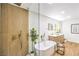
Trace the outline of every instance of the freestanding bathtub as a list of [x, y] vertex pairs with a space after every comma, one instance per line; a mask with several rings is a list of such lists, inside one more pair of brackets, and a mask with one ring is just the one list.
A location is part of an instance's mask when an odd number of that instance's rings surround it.
[[56, 48], [56, 44], [57, 46], [56, 42], [47, 40], [48, 41], [43, 41], [39, 43], [38, 42], [35, 46], [36, 55], [39, 56], [49, 56], [53, 55]]

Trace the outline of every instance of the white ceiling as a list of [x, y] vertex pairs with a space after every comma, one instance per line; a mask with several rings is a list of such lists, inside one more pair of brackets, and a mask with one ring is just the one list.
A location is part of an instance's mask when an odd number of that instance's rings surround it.
[[[79, 18], [79, 3], [54, 3], [50, 4], [46, 3], [40, 3], [40, 13], [46, 16], [53, 18], [57, 20], [64, 20], [72, 18]], [[36, 12], [38, 12], [38, 8], [39, 8], [38, 4], [34, 3], [26, 3], [21, 5], [23, 6], [21, 7], [27, 8], [25, 9], [29, 8], [29, 10]]]

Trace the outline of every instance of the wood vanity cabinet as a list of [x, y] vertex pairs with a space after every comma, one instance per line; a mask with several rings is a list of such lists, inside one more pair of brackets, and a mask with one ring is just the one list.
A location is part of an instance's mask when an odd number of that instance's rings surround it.
[[0, 55], [11, 56], [9, 55], [13, 56], [26, 55], [28, 52], [28, 10], [23, 9], [19, 7], [9, 4], [5, 3], [3, 3], [1, 4], [0, 2]]
[[59, 35], [55, 36], [51, 35], [53, 36], [49, 36], [49, 40], [55, 41], [57, 43], [57, 47], [56, 52], [61, 55], [64, 55], [65, 53], [65, 48], [64, 44], [65, 38], [64, 40], [64, 35]]
[[56, 36], [47, 36], [50, 38], [48, 39], [56, 42], [64, 43], [64, 35], [60, 35]]

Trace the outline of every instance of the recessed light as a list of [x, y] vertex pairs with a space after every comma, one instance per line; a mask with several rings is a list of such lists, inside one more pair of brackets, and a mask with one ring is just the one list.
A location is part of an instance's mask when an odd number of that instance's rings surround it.
[[61, 11], [62, 14], [66, 13], [64, 12], [66, 11]]

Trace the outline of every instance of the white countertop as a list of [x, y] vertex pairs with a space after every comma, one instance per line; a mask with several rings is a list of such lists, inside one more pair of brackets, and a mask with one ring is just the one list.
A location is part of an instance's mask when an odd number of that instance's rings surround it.
[[62, 34], [52, 34], [54, 35], [50, 35], [48, 36], [53, 36], [58, 37], [56, 36], [64, 35]]

